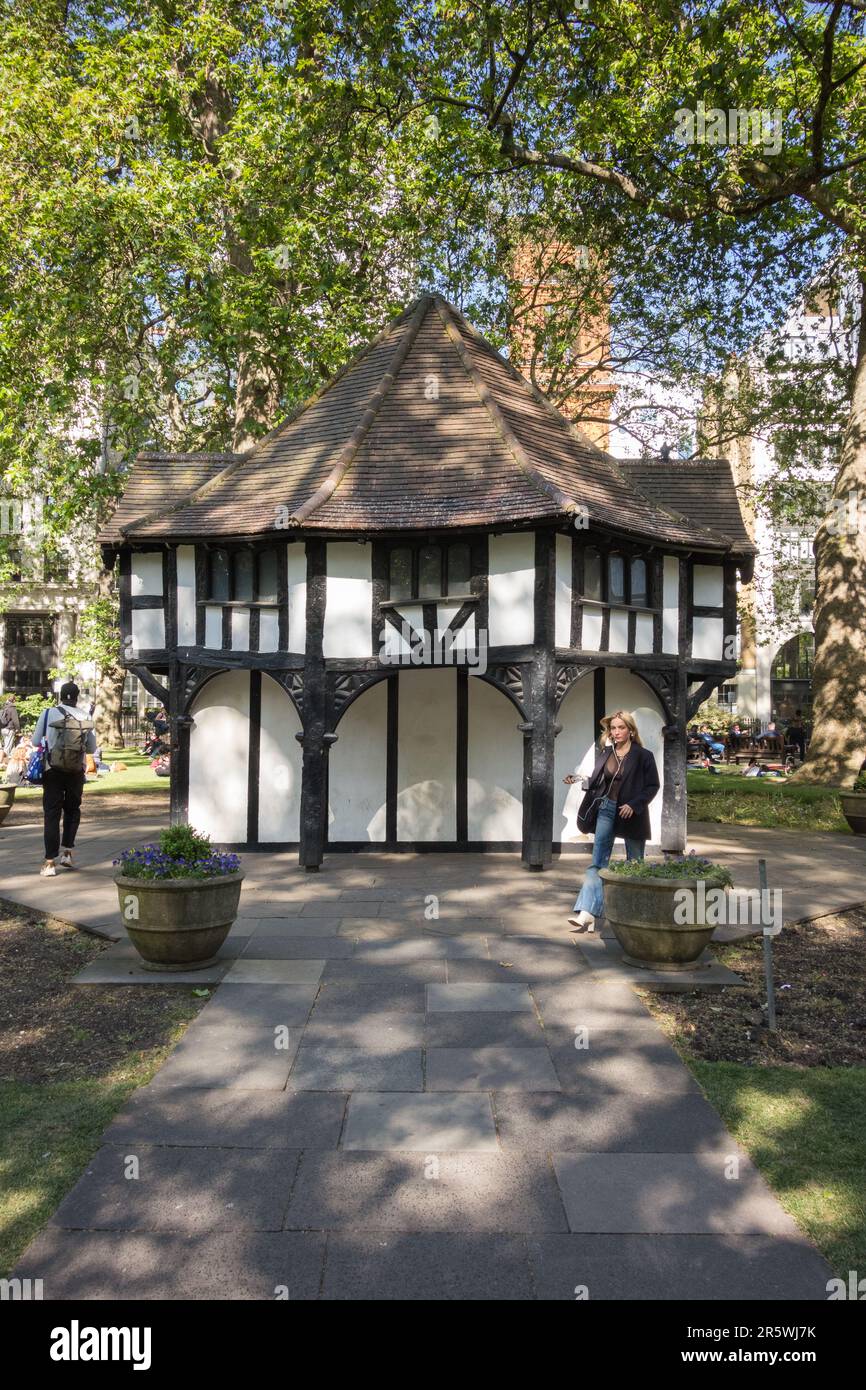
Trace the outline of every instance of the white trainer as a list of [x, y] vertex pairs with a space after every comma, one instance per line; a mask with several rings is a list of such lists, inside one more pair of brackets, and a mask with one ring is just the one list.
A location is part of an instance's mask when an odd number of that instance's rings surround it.
[[62, 848], [61, 849], [59, 860], [59, 866], [72, 869], [76, 866], [74, 866], [72, 849]]
[[54, 860], [46, 860], [40, 870], [40, 876], [45, 877], [56, 876], [57, 871]]

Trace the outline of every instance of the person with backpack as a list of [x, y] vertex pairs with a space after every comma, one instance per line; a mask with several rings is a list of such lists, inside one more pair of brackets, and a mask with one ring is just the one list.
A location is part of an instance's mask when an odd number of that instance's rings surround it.
[[[74, 868], [73, 851], [81, 814], [81, 802], [85, 778], [86, 755], [95, 753], [96, 742], [93, 724], [86, 711], [78, 707], [79, 689], [71, 680], [61, 687], [58, 705], [42, 712], [32, 736], [34, 746], [44, 748], [44, 766], [42, 775], [45, 860], [40, 872], [41, 877], [55, 876], [58, 856], [61, 867]], [[61, 838], [61, 816], [63, 833]]]

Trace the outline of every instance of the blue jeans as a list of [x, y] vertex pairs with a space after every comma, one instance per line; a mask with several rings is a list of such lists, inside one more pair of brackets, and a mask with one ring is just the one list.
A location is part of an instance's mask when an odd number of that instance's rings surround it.
[[[603, 886], [597, 870], [608, 866], [614, 842], [614, 827], [618, 804], [612, 800], [604, 800], [599, 809], [595, 830], [592, 862], [586, 873], [583, 884], [574, 906], [574, 912], [585, 911], [597, 917], [603, 913]], [[646, 842], [640, 838], [625, 837], [626, 855], [628, 860], [643, 860]]]

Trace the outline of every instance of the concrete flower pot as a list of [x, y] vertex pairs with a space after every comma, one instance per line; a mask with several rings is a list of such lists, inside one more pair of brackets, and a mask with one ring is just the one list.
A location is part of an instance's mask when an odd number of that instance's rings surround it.
[[[722, 876], [663, 878], [643, 878], [627, 877], [607, 869], [600, 869], [599, 874], [604, 884], [605, 917], [623, 950], [623, 958], [629, 964], [643, 968], [677, 971], [693, 968], [708, 945], [718, 922], [706, 923], [706, 896], [713, 889], [725, 889], [726, 885]], [[691, 921], [682, 921], [683, 912], [676, 894], [682, 889], [693, 890]], [[704, 894], [697, 890], [701, 881], [704, 885]]]
[[15, 798], [17, 787], [14, 785], [0, 785], [0, 826], [4, 822], [10, 811]]
[[212, 965], [237, 915], [243, 871], [201, 879], [173, 879], [153, 880], [115, 875], [123, 925], [148, 969], [166, 971], [194, 970]]
[[841, 808], [844, 816], [854, 834], [866, 835], [866, 792], [842, 791], [840, 795]]

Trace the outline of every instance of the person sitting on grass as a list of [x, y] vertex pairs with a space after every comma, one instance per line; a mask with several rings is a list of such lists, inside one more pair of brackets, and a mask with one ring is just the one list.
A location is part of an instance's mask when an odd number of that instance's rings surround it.
[[749, 761], [743, 775], [747, 777], [760, 777], [762, 774], [762, 769], [756, 757], [752, 756]]

